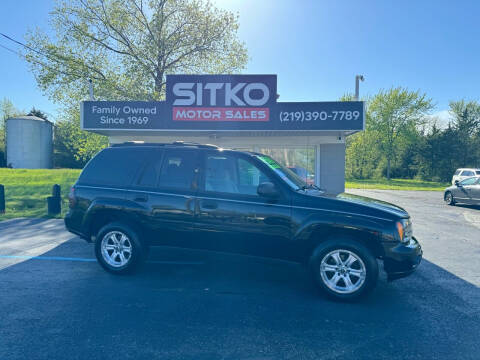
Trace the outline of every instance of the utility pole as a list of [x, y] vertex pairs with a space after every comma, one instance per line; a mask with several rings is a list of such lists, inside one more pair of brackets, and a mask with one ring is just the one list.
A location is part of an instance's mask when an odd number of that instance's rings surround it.
[[358, 101], [359, 101], [359, 82], [362, 81], [363, 83], [364, 79], [364, 76], [362, 75], [356, 75], [355, 80], [355, 100]]

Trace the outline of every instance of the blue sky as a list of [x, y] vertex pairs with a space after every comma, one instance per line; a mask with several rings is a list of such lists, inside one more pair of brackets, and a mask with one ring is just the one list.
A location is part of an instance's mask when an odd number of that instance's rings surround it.
[[[435, 111], [445, 116], [449, 101], [464, 98], [479, 101], [480, 77], [480, 27], [477, 22], [480, 11], [480, 1], [432, 1], [410, 0], [398, 1], [378, 0], [350, 1], [298, 0], [212, 0], [218, 6], [237, 12], [240, 17], [239, 37], [248, 47], [250, 60], [244, 73], [259, 73], [278, 74], [278, 90], [281, 101], [309, 101], [336, 100], [344, 93], [353, 91], [355, 74], [364, 74], [365, 82], [361, 84], [361, 95], [375, 94], [378, 90], [395, 86], [402, 86], [426, 92], [436, 103]], [[54, 119], [57, 115], [57, 106], [42, 94], [26, 64], [15, 55], [0, 47], [0, 98], [7, 97], [19, 108], [27, 110], [34, 106], [45, 111]], [[48, 12], [53, 8], [53, 1], [43, 0], [1, 0], [0, 5], [0, 31], [21, 40], [29, 27], [37, 26], [48, 30]], [[0, 38], [0, 45], [18, 48], [6, 39]]]

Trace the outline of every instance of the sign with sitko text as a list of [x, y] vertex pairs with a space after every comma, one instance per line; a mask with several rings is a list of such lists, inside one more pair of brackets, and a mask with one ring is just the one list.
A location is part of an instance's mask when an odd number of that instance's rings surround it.
[[322, 130], [329, 131], [356, 131], [364, 129], [364, 103], [360, 101], [336, 102], [277, 102], [277, 75], [168, 75], [166, 86], [166, 101], [84, 101], [81, 105], [81, 124], [83, 130], [144, 130], [158, 131], [178, 130], [221, 131], [243, 130], [260, 131]]

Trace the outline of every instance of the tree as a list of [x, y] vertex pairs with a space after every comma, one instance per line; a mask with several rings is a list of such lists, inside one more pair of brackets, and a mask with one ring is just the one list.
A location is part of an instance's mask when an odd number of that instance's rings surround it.
[[379, 143], [381, 151], [385, 155], [387, 162], [387, 179], [390, 179], [392, 159], [394, 160], [402, 141], [416, 133], [417, 129], [425, 120], [426, 115], [433, 107], [431, 99], [427, 98], [426, 94], [422, 94], [418, 91], [410, 91], [407, 89], [399, 87], [380, 91], [371, 101], [369, 105], [369, 111], [370, 121], [367, 121], [367, 130], [371, 129], [379, 132]]
[[375, 177], [377, 168], [381, 161], [381, 153], [378, 146], [379, 138], [378, 132], [374, 130], [366, 130], [347, 137], [346, 160], [346, 178], [365, 179]]
[[234, 73], [244, 68], [248, 59], [245, 45], [237, 39], [238, 17], [230, 12], [217, 9], [207, 0], [59, 0], [49, 19], [55, 29], [52, 39], [43, 31], [30, 32], [26, 35], [28, 48], [26, 57], [41, 89], [64, 108], [64, 116], [56, 125], [56, 165], [81, 166], [94, 154], [108, 144], [106, 137], [81, 131], [79, 125], [79, 102], [85, 98], [87, 93], [87, 79], [92, 79], [96, 98], [106, 100], [162, 100], [165, 95], [166, 73]]
[[216, 8], [207, 0], [61, 0], [50, 16], [55, 30], [55, 37], [51, 40], [43, 31], [32, 32], [27, 35], [28, 45], [27, 58], [41, 88], [58, 102], [78, 105], [78, 101], [84, 97], [87, 78], [93, 79], [96, 97], [100, 99], [133, 100], [156, 100], [164, 98], [166, 73], [229, 73], [238, 71], [244, 67], [248, 59], [245, 45], [237, 39], [238, 19], [234, 14]]
[[459, 156], [459, 167], [475, 166], [478, 161], [477, 157], [478, 153], [478, 143], [475, 141], [480, 130], [480, 104], [475, 101], [469, 101], [461, 100], [459, 101], [451, 101], [449, 105], [450, 107], [450, 112], [454, 118], [452, 123], [453, 127], [457, 134], [456, 139], [456, 146], [455, 153], [458, 158]]
[[[371, 178], [376, 176], [377, 168], [381, 162], [381, 153], [378, 145], [379, 141], [378, 139], [379, 135], [378, 131], [369, 126], [365, 130], [347, 137], [346, 140], [346, 178], [364, 179]], [[366, 124], [370, 124], [371, 120], [369, 110], [369, 105], [371, 101], [371, 98], [363, 99], [366, 103]], [[355, 101], [355, 95], [346, 92], [338, 101]]]
[[4, 97], [0, 102], [0, 167], [6, 167], [5, 150], [5, 121], [9, 118], [17, 116], [21, 114], [21, 111], [17, 109], [14, 105], [12, 101]]
[[7, 98], [3, 98], [0, 102], [0, 129], [3, 130], [5, 125], [5, 120], [9, 119], [8, 118], [20, 115], [21, 111], [17, 109], [14, 105], [12, 101]]
[[45, 120], [47, 120], [47, 115], [40, 110], [33, 107], [27, 115], [30, 116], [35, 116]]
[[80, 130], [79, 117], [79, 109], [74, 108], [66, 113], [66, 118], [71, 120], [58, 120], [55, 125], [54, 148], [54, 162], [56, 167], [77, 168], [81, 168], [100, 150], [108, 145], [108, 140], [105, 136]]

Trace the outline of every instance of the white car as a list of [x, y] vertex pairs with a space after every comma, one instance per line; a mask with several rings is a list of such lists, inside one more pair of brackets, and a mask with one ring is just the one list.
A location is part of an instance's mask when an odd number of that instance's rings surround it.
[[461, 168], [456, 170], [452, 178], [452, 185], [454, 185], [456, 180], [461, 181], [469, 177], [476, 176], [480, 176], [480, 169], [476, 168]]

